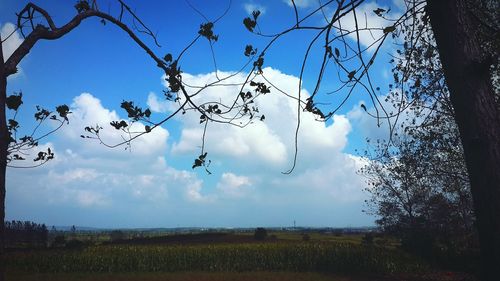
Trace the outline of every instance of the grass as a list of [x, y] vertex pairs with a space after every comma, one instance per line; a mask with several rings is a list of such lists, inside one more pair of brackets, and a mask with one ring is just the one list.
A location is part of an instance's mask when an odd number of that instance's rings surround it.
[[308, 241], [303, 242], [248, 243], [233, 244], [165, 245], [109, 245], [93, 246], [80, 250], [51, 250], [20, 252], [12, 252], [5, 256], [5, 266], [15, 271], [30, 272], [36, 273], [79, 272], [173, 272], [198, 271], [219, 272], [270, 271], [317, 272], [346, 273], [357, 272], [381, 273], [416, 272], [427, 269], [426, 265], [418, 260], [400, 251], [375, 247], [367, 247], [360, 245]]
[[249, 238], [248, 234], [213, 235], [215, 234], [173, 235], [159, 239], [122, 241], [117, 244], [104, 244], [88, 246], [81, 249], [72, 249], [15, 250], [5, 254], [3, 262], [7, 270], [6, 280], [30, 281], [35, 280], [94, 280], [98, 281], [121, 280], [158, 280], [188, 281], [265, 280], [273, 281], [288, 280], [334, 281], [403, 280], [470, 280], [468, 279], [447, 279], [448, 275], [441, 275], [437, 277], [423, 278], [432, 272], [430, 267], [424, 262], [397, 249], [398, 241], [376, 236], [373, 246], [362, 245], [362, 235], [337, 235], [318, 233], [308, 233], [310, 241], [302, 241], [302, 233], [277, 233], [269, 233], [275, 237], [262, 243]]
[[244, 272], [240, 273], [234, 272], [193, 272], [171, 273], [103, 273], [99, 274], [77, 273], [39, 274], [11, 273], [6, 274], [6, 280], [27, 281], [113, 281], [206, 281], [253, 281], [257, 280], [262, 281], [288, 281], [292, 280], [297, 281], [348, 281], [369, 280], [362, 277], [357, 278], [335, 275], [318, 273], [280, 272]]
[[30, 273], [10, 272], [5, 276], [7, 281], [11, 280], [20, 281], [257, 281], [352, 281], [398, 281], [402, 280], [411, 281], [478, 281], [472, 275], [447, 272], [434, 272], [422, 274], [382, 275], [367, 274], [363, 275], [357, 274], [343, 275], [327, 273], [307, 272], [188, 272], [166, 273], [60, 273]]

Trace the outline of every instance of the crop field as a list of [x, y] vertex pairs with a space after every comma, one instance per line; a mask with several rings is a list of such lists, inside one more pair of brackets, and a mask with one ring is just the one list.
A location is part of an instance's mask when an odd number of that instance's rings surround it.
[[196, 245], [192, 246], [138, 245], [113, 245], [93, 246], [80, 250], [51, 250], [15, 253], [8, 254], [4, 264], [9, 269], [25, 272], [139, 272], [222, 271], [261, 271], [336, 272], [340, 273], [351, 272], [391, 273], [398, 272], [413, 272], [421, 270], [425, 267], [414, 259], [400, 252], [345, 244], [314, 243], [285, 243]]
[[260, 242], [254, 240], [248, 235], [191, 235], [167, 236], [160, 239], [140, 240], [128, 240], [118, 243], [91, 245], [76, 249], [61, 248], [57, 249], [22, 250], [8, 252], [3, 262], [6, 269], [8, 280], [256, 280], [257, 275], [259, 280], [366, 280], [362, 278], [350, 279], [345, 276], [372, 276], [368, 280], [374, 276], [392, 276], [400, 274], [408, 274], [417, 275], [423, 272], [429, 272], [430, 268], [426, 263], [397, 249], [390, 243], [385, 247], [378, 245], [365, 245], [361, 243], [361, 236], [339, 236], [317, 234], [311, 235], [309, 241], [301, 241], [302, 236], [288, 233], [276, 233], [271, 235], [272, 239]]

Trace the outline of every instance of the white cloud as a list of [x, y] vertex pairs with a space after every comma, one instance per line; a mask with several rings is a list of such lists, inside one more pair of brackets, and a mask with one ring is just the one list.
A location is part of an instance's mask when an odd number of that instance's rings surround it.
[[[416, 124], [419, 124], [425, 120], [429, 110], [425, 108], [422, 108], [421, 115], [417, 116], [415, 111], [410, 107], [399, 108], [387, 100], [389, 93], [377, 97], [380, 102], [377, 106], [380, 118], [379, 119], [375, 118], [377, 111], [372, 103], [361, 100], [345, 115], [351, 123], [359, 137], [363, 140], [367, 138], [373, 141], [378, 139], [383, 140], [387, 140], [390, 136], [391, 131], [390, 126], [398, 133], [402, 134], [401, 127], [401, 123], [408, 123], [409, 120], [415, 119]], [[366, 107], [369, 114], [361, 107], [362, 103]], [[400, 89], [393, 89], [392, 92], [400, 92]], [[409, 104], [405, 97], [404, 103]], [[387, 116], [391, 116], [391, 118], [387, 118]], [[400, 110], [401, 112], [397, 114]]]
[[217, 189], [225, 196], [231, 197], [238, 198], [242, 197], [246, 195], [250, 192], [250, 188], [252, 185], [250, 178], [245, 176], [238, 176], [232, 173], [223, 173], [220, 180], [217, 184]]
[[[352, 156], [341, 152], [347, 145], [351, 124], [347, 116], [335, 115], [329, 124], [316, 121], [313, 115], [304, 112], [301, 116], [301, 128], [298, 139], [299, 147], [299, 161], [294, 173], [280, 180], [280, 172], [287, 170], [293, 162], [295, 125], [297, 121], [296, 102], [272, 88], [270, 93], [256, 100], [260, 113], [265, 114], [266, 118], [264, 122], [256, 121], [244, 128], [240, 128], [228, 125], [209, 123], [205, 141], [205, 149], [211, 158], [221, 163], [216, 169], [223, 169], [228, 165], [239, 170], [238, 174], [224, 173], [216, 187], [227, 197], [235, 197], [253, 195], [249, 198], [261, 198], [266, 197], [265, 183], [275, 182], [279, 185], [300, 187], [303, 192], [328, 197], [331, 201], [352, 202], [361, 199], [363, 187], [362, 180], [355, 174], [360, 167]], [[178, 120], [183, 124], [179, 140], [173, 140], [172, 153], [179, 155], [195, 155], [199, 153], [202, 140], [203, 125], [199, 124], [199, 115], [187, 113]], [[275, 86], [292, 95], [296, 95], [299, 79], [271, 68], [264, 68], [265, 77], [274, 82]], [[240, 90], [236, 87], [218, 87], [207, 89], [195, 98], [197, 102], [213, 100], [229, 101]], [[184, 74], [183, 80], [189, 85], [204, 85], [214, 80], [213, 74], [191, 75]], [[236, 177], [242, 177], [253, 185], [251, 189], [238, 187]], [[229, 84], [237, 83], [246, 77], [242, 74], [237, 75], [225, 82]], [[307, 98], [308, 92], [303, 89], [303, 99]], [[229, 74], [221, 72], [220, 77]]]
[[406, 11], [407, 7], [406, 0], [393, 0], [393, 3], [396, 7], [397, 8], [401, 11], [403, 12]]
[[[344, 32], [351, 32], [347, 36], [356, 42], [359, 34], [359, 41], [362, 47], [368, 47], [384, 35], [382, 29], [393, 24], [394, 23], [376, 15], [373, 11], [378, 8], [382, 8], [389, 11], [389, 7], [373, 2], [365, 2], [356, 8], [356, 17], [354, 17], [354, 13], [351, 12], [340, 19], [340, 24], [334, 25], [338, 28], [341, 27]], [[356, 20], [360, 31], [357, 33], [352, 31], [356, 30]], [[392, 18], [396, 16], [395, 14], [391, 13]], [[375, 48], [370, 48], [372, 52]]]
[[[210, 123], [205, 141], [205, 147], [210, 155], [221, 156], [247, 162], [254, 162], [264, 166], [271, 166], [279, 170], [291, 163], [294, 150], [294, 136], [297, 119], [296, 102], [275, 90], [271, 89], [271, 93], [260, 97], [256, 102], [260, 112], [266, 116], [264, 123], [257, 120], [243, 129], [238, 127], [222, 124]], [[301, 130], [299, 138], [300, 153], [314, 159], [315, 151], [322, 149], [339, 152], [347, 145], [347, 135], [351, 129], [349, 122], [344, 116], [337, 115], [333, 117], [333, 123], [328, 125], [323, 122], [317, 122], [312, 114], [302, 113], [301, 118]], [[177, 154], [194, 153], [200, 150], [203, 131], [203, 126], [199, 124], [199, 115], [188, 113], [178, 120], [183, 123], [183, 129], [179, 140], [173, 143], [172, 152]], [[275, 81], [275, 85], [284, 91], [293, 95], [297, 93], [298, 77], [287, 75], [271, 68], [265, 68], [264, 73], [267, 79]], [[220, 100], [230, 102], [240, 88], [236, 87], [219, 87], [209, 88], [196, 98], [198, 102], [212, 100]], [[204, 85], [214, 80], [214, 76], [210, 74], [193, 76], [185, 74], [183, 78], [189, 85]], [[225, 83], [237, 83], [246, 78], [242, 73], [230, 79]], [[304, 89], [302, 93], [304, 99], [309, 95]], [[230, 73], [220, 73], [219, 76], [226, 75]]]
[[260, 4], [255, 3], [251, 2], [247, 3], [245, 3], [243, 7], [244, 7], [245, 11], [250, 15], [252, 15], [252, 12], [257, 10], [260, 11], [261, 15], [265, 14], [266, 10], [266, 7]]
[[5, 62], [19, 46], [23, 41], [23, 40], [19, 32], [16, 31], [16, 25], [12, 23], [6, 22], [8, 23], [3, 24], [0, 29], [0, 33], [2, 40], [6, 40], [2, 43], [2, 49], [4, 57]]
[[[316, 0], [296, 0], [294, 1], [297, 8], [307, 8], [318, 4], [318, 1]], [[291, 7], [293, 7], [293, 4], [291, 0], [282, 0], [286, 3]]]
[[[272, 89], [270, 94], [260, 97], [256, 103], [266, 118], [264, 122], [256, 121], [243, 129], [227, 125], [209, 124], [205, 148], [212, 162], [211, 170], [214, 175], [206, 175], [203, 169], [191, 170], [192, 160], [200, 151], [202, 127], [199, 123], [199, 115], [191, 112], [179, 116], [175, 122], [180, 124], [180, 133], [169, 137], [169, 132], [162, 128], [135, 141], [132, 145], [132, 152], [107, 148], [94, 141], [80, 138], [85, 126], [99, 124], [108, 128], [101, 133], [108, 142], [122, 139], [114, 128], [108, 127], [109, 121], [121, 119], [120, 113], [106, 108], [99, 99], [87, 93], [75, 97], [71, 109], [70, 124], [56, 135], [53, 142], [56, 158], [53, 162], [28, 174], [19, 170], [9, 170], [8, 185], [11, 218], [29, 211], [25, 208], [16, 210], [16, 206], [40, 206], [37, 212], [49, 208], [63, 210], [78, 208], [68, 220], [70, 224], [78, 224], [73, 218], [88, 215], [89, 225], [95, 225], [96, 216], [103, 219], [103, 224], [116, 225], [120, 217], [126, 225], [144, 226], [144, 221], [150, 221], [153, 226], [173, 226], [177, 224], [234, 226], [267, 222], [275, 225], [294, 214], [312, 225], [330, 225], [330, 219], [336, 216], [333, 210], [339, 206], [361, 206], [363, 197], [363, 182], [355, 173], [360, 164], [357, 158], [342, 152], [347, 143], [351, 125], [347, 116], [336, 115], [329, 124], [316, 121], [311, 114], [302, 113], [299, 140], [299, 163], [293, 174], [284, 176], [280, 173], [290, 167], [293, 158], [295, 129], [297, 118], [295, 101]], [[277, 87], [295, 96], [299, 79], [271, 68], [264, 68], [264, 75], [275, 82]], [[209, 89], [195, 98], [197, 102], [204, 100], [228, 100], [240, 91], [237, 87], [218, 87]], [[187, 84], [204, 85], [215, 78], [212, 74], [190, 75], [185, 73], [183, 78]], [[267, 216], [248, 215], [249, 210], [266, 210]], [[242, 79], [243, 75], [236, 75], [229, 83]], [[148, 101], [150, 107], [155, 94], [149, 94]], [[304, 89], [303, 98], [309, 94]], [[312, 211], [303, 213], [304, 208]], [[335, 220], [342, 220], [340, 214]]]
[[171, 102], [164, 100], [166, 101], [160, 101], [154, 92], [149, 92], [147, 100], [147, 104], [151, 111], [154, 112], [160, 113], [164, 113], [168, 112], [171, 107]]
[[[81, 140], [79, 135], [89, 135], [84, 131], [84, 127], [98, 125], [104, 128], [100, 134], [103, 141], [108, 144], [112, 145], [120, 143], [128, 137], [125, 133], [117, 130], [109, 125], [111, 121], [117, 121], [125, 119], [119, 116], [116, 111], [109, 110], [103, 107], [99, 99], [88, 93], [84, 93], [74, 98], [71, 108], [72, 114], [69, 114], [70, 124], [64, 128], [63, 133], [65, 137], [74, 141], [78, 139], [83, 142], [85, 148], [87, 153], [101, 153], [105, 150], [110, 150], [97, 141], [89, 140]], [[166, 148], [169, 132], [162, 127], [158, 127], [151, 132], [140, 137], [133, 141], [130, 151], [134, 155], [156, 155]], [[130, 130], [134, 132], [143, 132], [145, 129], [142, 123], [136, 122], [131, 126]], [[116, 149], [116, 153], [123, 153], [122, 149]]]
[[[9, 192], [15, 197], [26, 197], [22, 194], [33, 194], [34, 199], [55, 206], [77, 205], [86, 208], [100, 207], [105, 208], [115, 208], [124, 201], [133, 204], [164, 204], [170, 197], [183, 199], [192, 196], [195, 192], [199, 193], [198, 199], [202, 200], [201, 190], [203, 183], [193, 172], [179, 171], [169, 166], [163, 156], [166, 152], [169, 133], [166, 129], [160, 127], [134, 141], [129, 152], [122, 149], [112, 149], [105, 147], [97, 141], [79, 138], [80, 134], [86, 134], [83, 129], [87, 125], [100, 125], [108, 128], [102, 131], [102, 137], [106, 140], [112, 142], [120, 141], [121, 137], [114, 128], [110, 128], [109, 121], [122, 119], [115, 111], [104, 108], [99, 99], [86, 92], [74, 98], [71, 108], [70, 123], [62, 128], [56, 135], [53, 143], [42, 144], [34, 151], [45, 150], [49, 146], [55, 153], [55, 159], [50, 161], [45, 165], [28, 174], [22, 173], [27, 170], [9, 170]], [[135, 130], [143, 130], [143, 124], [136, 124]]]

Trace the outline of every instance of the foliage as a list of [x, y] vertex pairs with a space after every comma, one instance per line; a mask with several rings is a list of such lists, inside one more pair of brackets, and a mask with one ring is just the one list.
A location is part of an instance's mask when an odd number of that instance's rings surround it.
[[109, 237], [110, 235], [110, 240], [114, 242], [122, 240], [126, 238], [125, 233], [123, 231], [117, 230], [113, 230], [115, 231], [111, 231]]
[[255, 229], [254, 234], [254, 239], [260, 241], [265, 240], [267, 238], [268, 234], [266, 229], [261, 227], [259, 227]]
[[[19, 92], [8, 96], [6, 100], [6, 107], [9, 111], [8, 112], [9, 117], [7, 121], [8, 138], [7, 157], [7, 165], [14, 168], [21, 167], [34, 167], [39, 166], [55, 158], [54, 153], [50, 148], [33, 153], [35, 149], [39, 146], [39, 142], [51, 134], [57, 131], [65, 124], [69, 123], [68, 115], [71, 113], [68, 106], [64, 104], [57, 106], [52, 112], [40, 106], [36, 106], [36, 111], [34, 117], [36, 124], [33, 130], [27, 132], [22, 130], [21, 125], [17, 120], [17, 116], [21, 109], [23, 93]], [[40, 127], [49, 120], [56, 123], [55, 127], [48, 132], [40, 133]], [[35, 155], [32, 160], [35, 163], [25, 164], [17, 164], [22, 162], [26, 163], [27, 157], [30, 153]]]
[[434, 39], [425, 15], [417, 13], [413, 18], [403, 23], [394, 34], [395, 38], [400, 38], [403, 43], [397, 51], [399, 57], [394, 58], [393, 78], [394, 82], [389, 86], [391, 90], [385, 101], [396, 111], [389, 141], [378, 140], [372, 145], [373, 151], [366, 151], [365, 156], [371, 160], [360, 172], [368, 178], [368, 192], [372, 195], [368, 205], [372, 213], [379, 216], [377, 222], [385, 231], [398, 235], [402, 240], [402, 247], [414, 253], [430, 258], [438, 252], [461, 252], [471, 247], [474, 242], [474, 218], [470, 185], [458, 128], [453, 118], [454, 110], [450, 101], [450, 94], [446, 86]]
[[65, 243], [65, 247], [68, 249], [77, 250], [84, 248], [85, 244], [83, 241], [76, 239], [72, 239]]
[[302, 235], [302, 240], [305, 241], [309, 241], [311, 238], [309, 234], [306, 233]]
[[52, 247], [61, 247], [66, 245], [66, 240], [65, 236], [61, 234], [62, 235], [56, 235], [53, 240], [52, 245]]
[[368, 233], [364, 233], [366, 234], [362, 237], [362, 244], [368, 246], [370, 246], [374, 244], [374, 238], [375, 238], [373, 233], [369, 232]]
[[29, 247], [27, 248], [36, 247], [46, 247], [48, 239], [48, 232], [47, 227], [43, 224], [38, 224], [33, 222], [27, 221], [17, 221], [14, 220], [10, 221], [5, 221], [5, 243], [7, 247]]

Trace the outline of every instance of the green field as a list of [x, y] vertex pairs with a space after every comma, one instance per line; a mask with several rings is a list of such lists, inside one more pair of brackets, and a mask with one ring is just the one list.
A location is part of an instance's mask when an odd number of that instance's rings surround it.
[[164, 237], [163, 243], [154, 243], [144, 244], [144, 241], [156, 242], [160, 240], [125, 240], [118, 243], [90, 245], [76, 249], [63, 248], [30, 250], [15, 250], [8, 252], [3, 261], [7, 271], [8, 280], [365, 280], [363, 276], [383, 276], [381, 280], [387, 280], [391, 276], [406, 275], [417, 276], [431, 271], [430, 265], [395, 248], [396, 242], [391, 240], [376, 240], [371, 246], [361, 243], [362, 235], [353, 235], [339, 236], [323, 234], [309, 234], [309, 241], [302, 241], [304, 235], [293, 233], [272, 233], [267, 241], [255, 242], [249, 234], [211, 235], [187, 235]]
[[6, 276], [6, 280], [27, 281], [129, 281], [257, 281], [358, 281], [386, 281], [409, 280], [407, 281], [434, 280], [445, 281], [460, 280], [465, 281], [464, 276], [449, 276], [449, 273], [436, 273], [424, 276], [410, 275], [397, 275], [393, 276], [373, 275], [344, 275], [324, 273], [298, 272], [193, 272], [182, 272], [180, 273], [102, 273], [98, 274], [80, 273], [37, 274], [15, 273], [11, 273]]

